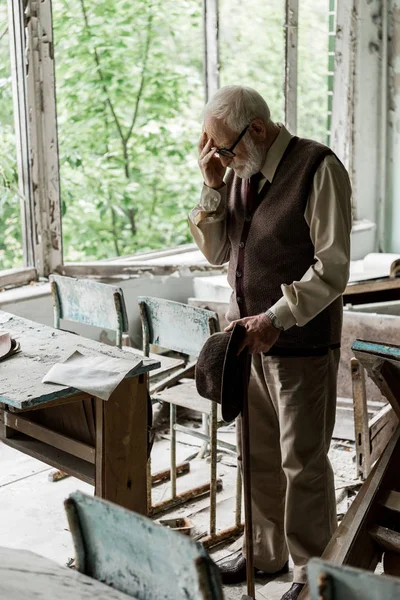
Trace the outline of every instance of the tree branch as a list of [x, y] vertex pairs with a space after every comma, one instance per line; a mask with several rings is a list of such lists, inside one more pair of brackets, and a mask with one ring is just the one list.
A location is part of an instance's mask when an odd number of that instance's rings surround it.
[[141, 72], [141, 78], [138, 93], [136, 99], [134, 111], [131, 124], [128, 132], [125, 137], [125, 142], [127, 142], [130, 138], [138, 116], [139, 106], [143, 91], [144, 87], [146, 72], [147, 63], [149, 54], [151, 38], [152, 26], [152, 21], [153, 17], [151, 12], [149, 15], [146, 30], [146, 39], [145, 48]]
[[[104, 77], [99, 56], [96, 48], [94, 48], [94, 56], [97, 68], [97, 71], [102, 82], [102, 87], [105, 94], [107, 103], [110, 109], [117, 128], [119, 134], [122, 140], [124, 140], [124, 136], [119, 120], [117, 116], [106, 86]], [[85, 5], [84, 0], [80, 0], [80, 1], [86, 29], [91, 38], [91, 29], [89, 24], [88, 17]]]

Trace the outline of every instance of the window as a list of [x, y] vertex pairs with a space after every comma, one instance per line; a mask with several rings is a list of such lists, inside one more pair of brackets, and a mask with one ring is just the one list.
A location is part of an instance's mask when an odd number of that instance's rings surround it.
[[237, 84], [239, 82], [244, 85], [255, 88], [266, 100], [269, 106], [272, 118], [276, 121], [284, 121], [284, 65], [285, 61], [284, 44], [284, 32], [283, 28], [285, 3], [280, 0], [271, 0], [267, 2], [261, 2], [257, 0], [220, 0], [220, 61], [221, 85]]
[[7, 4], [0, 4], [0, 21], [3, 25], [0, 34], [0, 270], [22, 266], [23, 262], [22, 243], [22, 235], [20, 205], [18, 190], [18, 169], [14, 126], [12, 86], [11, 76], [10, 43], [7, 22]]
[[56, 82], [63, 224], [64, 254], [66, 261], [106, 258], [190, 242], [186, 215], [197, 197], [200, 181], [197, 164], [196, 141], [200, 134], [199, 119], [204, 102], [201, 0], [174, 0], [129, 2], [118, 0], [53, 0]]
[[[23, 253], [26, 266], [35, 267], [39, 275], [47, 275], [64, 261], [79, 261], [103, 259], [191, 242], [186, 215], [198, 198], [201, 178], [197, 165], [197, 143], [206, 89], [237, 82], [257, 88], [269, 102], [273, 119], [288, 122], [292, 132], [326, 142], [328, 108], [326, 102], [333, 60], [330, 53], [327, 76], [328, 34], [333, 38], [332, 1], [316, 5], [310, 0], [272, 0], [266, 4], [257, 0], [134, 0], [46, 0], [28, 4], [30, 18], [26, 18], [23, 0], [9, 1], [11, 32], [18, 67], [15, 72], [20, 128], [17, 137], [22, 158], [23, 190], [18, 192], [23, 210], [22, 223], [19, 217], [15, 153], [7, 150], [0, 183], [1, 237], [0, 246], [1, 268], [21, 263]], [[14, 147], [10, 106], [9, 66], [2, 60], [0, 92], [0, 123], [4, 149]], [[6, 53], [6, 34], [0, 39], [0, 53]], [[208, 24], [206, 37], [203, 32], [203, 10]], [[291, 43], [285, 45], [285, 35], [290, 30]]]
[[329, 41], [329, 24], [328, 20], [329, 0], [321, 0], [317, 3], [312, 0], [301, 0], [299, 14], [298, 78], [298, 135], [314, 139], [322, 143], [327, 143], [327, 120], [328, 76], [327, 72]]

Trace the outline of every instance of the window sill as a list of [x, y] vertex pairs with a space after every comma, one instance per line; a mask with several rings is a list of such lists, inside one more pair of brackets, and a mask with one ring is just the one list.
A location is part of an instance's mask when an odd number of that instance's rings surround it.
[[32, 281], [37, 281], [37, 272], [35, 268], [25, 267], [20, 267], [22, 268], [17, 268], [5, 270], [0, 271], [0, 290], [6, 288], [10, 286], [22, 286], [28, 284]]
[[40, 282], [32, 285], [26, 285], [6, 290], [0, 292], [0, 307], [11, 304], [15, 304], [21, 302], [31, 299], [47, 296], [51, 295], [50, 283], [46, 282]]

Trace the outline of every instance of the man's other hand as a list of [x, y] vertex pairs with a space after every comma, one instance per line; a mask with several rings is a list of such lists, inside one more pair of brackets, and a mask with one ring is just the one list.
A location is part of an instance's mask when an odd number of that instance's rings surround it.
[[238, 352], [238, 355], [246, 346], [250, 354], [254, 354], [268, 352], [278, 339], [280, 335], [280, 330], [273, 326], [270, 318], [265, 314], [259, 314], [259, 315], [247, 317], [231, 322], [228, 327], [225, 328], [225, 331], [231, 331], [237, 322], [246, 328], [246, 336]]
[[208, 138], [206, 132], [203, 132], [198, 145], [199, 155], [198, 163], [203, 176], [204, 181], [207, 186], [214, 189], [218, 189], [222, 187], [223, 183], [223, 178], [226, 172], [226, 168], [215, 154], [218, 148], [213, 148], [213, 140]]

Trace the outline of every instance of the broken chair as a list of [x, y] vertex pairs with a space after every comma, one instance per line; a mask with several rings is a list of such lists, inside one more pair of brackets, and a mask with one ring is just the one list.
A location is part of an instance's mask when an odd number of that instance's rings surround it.
[[[217, 437], [218, 423], [223, 423], [219, 405], [201, 397], [197, 392], [194, 379], [187, 379], [193, 376], [196, 359], [204, 343], [209, 336], [220, 330], [218, 318], [214, 312], [161, 298], [143, 296], [138, 298], [143, 330], [143, 351], [145, 356], [149, 356], [150, 345], [156, 345], [186, 355], [189, 361], [185, 367], [150, 390], [152, 401], [169, 403], [170, 407], [171, 453], [170, 459], [171, 469], [171, 498], [152, 506], [150, 486], [148, 500], [149, 514], [155, 514], [210, 491], [210, 534], [202, 541], [207, 545], [228, 538], [242, 530], [241, 521], [241, 476], [239, 467], [237, 471], [236, 504], [236, 517], [235, 526], [216, 534], [216, 491], [222, 484], [217, 478]], [[199, 438], [210, 445], [211, 463], [211, 484], [203, 486], [178, 494], [176, 488], [176, 430]], [[209, 425], [200, 432], [176, 423], [176, 406], [188, 408], [202, 413]], [[236, 446], [228, 448], [234, 451]]]
[[201, 545], [186, 536], [154, 523], [150, 519], [111, 503], [76, 492], [65, 501], [65, 508], [67, 515], [75, 549], [76, 569], [81, 572], [107, 585], [136, 599], [147, 600], [223, 600], [223, 595], [218, 568]]

